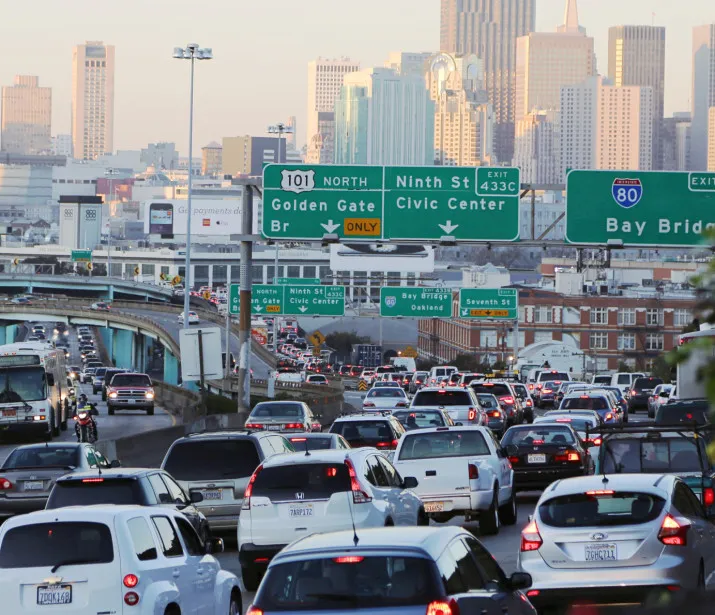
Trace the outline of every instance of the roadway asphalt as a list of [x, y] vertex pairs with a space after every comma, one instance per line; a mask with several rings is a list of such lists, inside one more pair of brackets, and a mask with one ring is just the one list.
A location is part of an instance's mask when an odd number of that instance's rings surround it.
[[[97, 419], [99, 439], [104, 440], [124, 437], [172, 426], [176, 420], [165, 410], [157, 406], [155, 410], [155, 415], [149, 417], [144, 411], [122, 411], [112, 416], [107, 415], [106, 403], [101, 401], [101, 395], [93, 395], [91, 384], [84, 384], [79, 387], [87, 396], [90, 402], [95, 403], [100, 414]], [[28, 439], [12, 438], [8, 437], [0, 440], [0, 463], [4, 462], [8, 454], [19, 444], [27, 443]], [[70, 349], [71, 355], [66, 365], [81, 365], [78, 348], [76, 331], [70, 328]], [[70, 419], [67, 431], [53, 441], [75, 441], [74, 424]]]

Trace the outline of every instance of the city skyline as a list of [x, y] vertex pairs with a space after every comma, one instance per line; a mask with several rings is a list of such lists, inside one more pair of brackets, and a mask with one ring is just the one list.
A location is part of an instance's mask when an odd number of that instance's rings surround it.
[[[395, 0], [389, 4], [365, 0], [359, 12], [349, 14], [350, 27], [344, 27], [332, 1], [316, 0], [307, 7], [295, 6], [285, 0], [276, 0], [271, 7], [252, 5], [250, 16], [245, 7], [219, 0], [216, 12], [193, 15], [169, 30], [165, 27], [168, 9], [173, 17], [194, 6], [184, 0], [170, 4], [156, 3], [148, 6], [135, 0], [127, 0], [123, 12], [108, 20], [98, 4], [77, 0], [70, 11], [48, 0], [38, 0], [32, 7], [19, 5], [13, 8], [13, 19], [0, 23], [0, 44], [8, 61], [0, 65], [0, 85], [10, 85], [16, 74], [38, 75], [42, 84], [53, 89], [53, 133], [70, 133], [72, 47], [88, 40], [101, 40], [116, 47], [117, 60], [115, 131], [115, 149], [136, 149], [154, 141], [176, 141], [179, 150], [186, 153], [188, 105], [188, 67], [171, 59], [172, 48], [190, 41], [214, 48], [215, 61], [201, 65], [197, 71], [195, 140], [199, 146], [228, 135], [262, 135], [268, 125], [291, 117], [306, 118], [307, 85], [305, 75], [307, 63], [318, 57], [350, 56], [364, 67], [379, 66], [391, 51], [439, 51], [439, 0]], [[624, 3], [613, 0], [579, 0], [580, 22], [594, 38], [601, 75], [606, 72], [609, 27], [620, 25], [665, 25], [667, 29], [665, 115], [690, 110], [692, 27], [715, 22], [715, 9], [705, 0], [693, 0], [686, 15], [668, 0], [634, 0]], [[536, 31], [550, 31], [563, 22], [564, 0], [536, 0]], [[237, 37], [233, 23], [252, 16], [252, 27], [242, 29]], [[305, 125], [299, 122], [298, 145], [305, 144]], [[238, 81], [255, 88], [249, 96]], [[302, 24], [301, 36], [296, 37], [296, 23]]]

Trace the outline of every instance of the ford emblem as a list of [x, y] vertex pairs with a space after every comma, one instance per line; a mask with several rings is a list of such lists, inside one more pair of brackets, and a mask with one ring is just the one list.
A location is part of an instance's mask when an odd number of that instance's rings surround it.
[[607, 534], [601, 533], [595, 533], [591, 535], [591, 539], [597, 541], [604, 540], [607, 538]]

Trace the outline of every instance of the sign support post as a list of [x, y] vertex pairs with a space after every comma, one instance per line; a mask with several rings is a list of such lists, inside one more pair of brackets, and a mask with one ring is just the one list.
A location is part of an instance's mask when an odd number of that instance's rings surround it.
[[[251, 371], [250, 367], [251, 347], [251, 298], [252, 276], [252, 241], [242, 240], [240, 244], [240, 300], [239, 325], [238, 398], [238, 411], [240, 422], [244, 422], [250, 412], [250, 405]], [[244, 184], [242, 203], [242, 219], [244, 232], [250, 232], [253, 227], [253, 186], [249, 184]]]

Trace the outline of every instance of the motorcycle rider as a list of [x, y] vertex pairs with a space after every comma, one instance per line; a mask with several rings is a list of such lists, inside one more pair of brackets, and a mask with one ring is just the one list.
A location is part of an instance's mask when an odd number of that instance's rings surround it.
[[94, 416], [99, 414], [94, 404], [88, 403], [85, 399], [85, 404], [77, 410], [77, 412], [74, 418], [75, 422], [75, 431], [78, 443], [82, 441], [81, 430], [83, 426], [88, 429], [87, 440], [90, 442], [96, 442], [98, 439], [98, 433], [97, 424]]

